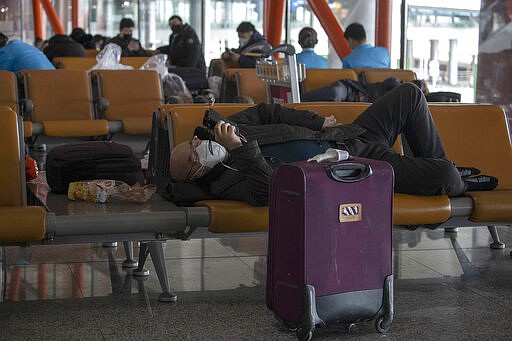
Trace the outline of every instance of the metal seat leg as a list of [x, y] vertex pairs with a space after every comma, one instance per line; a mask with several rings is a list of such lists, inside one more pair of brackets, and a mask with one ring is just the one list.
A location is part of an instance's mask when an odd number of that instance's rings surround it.
[[132, 241], [125, 241], [123, 242], [125, 253], [127, 258], [123, 261], [122, 266], [124, 268], [137, 268], [138, 266], [138, 261], [134, 259], [133, 254], [134, 254], [133, 250], [133, 246], [134, 242]]
[[167, 274], [164, 255], [163, 242], [154, 241], [148, 243], [151, 256], [153, 262], [163, 293], [159, 297], [159, 301], [164, 302], [177, 302], [177, 295], [170, 291], [170, 287], [169, 280]]
[[493, 240], [494, 241], [490, 244], [490, 248], [493, 249], [503, 249], [505, 248], [505, 244], [500, 241], [497, 229], [498, 228], [494, 225], [489, 225], [487, 227], [489, 231]]

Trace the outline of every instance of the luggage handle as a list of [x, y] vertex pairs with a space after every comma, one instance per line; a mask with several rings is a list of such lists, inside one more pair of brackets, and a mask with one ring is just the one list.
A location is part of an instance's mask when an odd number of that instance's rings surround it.
[[341, 164], [332, 165], [328, 167], [328, 173], [333, 180], [340, 182], [350, 183], [355, 182], [361, 181], [372, 175], [372, 170], [369, 164], [355, 163], [343, 163]]

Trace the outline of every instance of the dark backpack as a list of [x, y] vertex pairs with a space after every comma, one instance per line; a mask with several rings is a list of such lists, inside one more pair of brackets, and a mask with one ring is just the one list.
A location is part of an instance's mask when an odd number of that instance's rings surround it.
[[140, 161], [133, 153], [132, 149], [128, 146], [108, 141], [94, 141], [92, 142], [76, 143], [57, 146], [48, 152], [46, 163], [46, 175], [47, 181], [52, 191], [56, 193], [67, 193], [69, 184], [74, 181], [104, 179], [123, 181], [129, 185], [133, 185], [136, 183], [144, 184], [144, 177], [141, 167]]

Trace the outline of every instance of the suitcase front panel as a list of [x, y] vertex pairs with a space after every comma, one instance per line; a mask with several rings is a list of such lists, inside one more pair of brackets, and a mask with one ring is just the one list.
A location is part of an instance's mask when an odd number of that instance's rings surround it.
[[317, 296], [346, 292], [382, 288], [385, 277], [391, 273], [391, 245], [393, 178], [391, 167], [385, 162], [355, 159], [349, 162], [360, 162], [369, 163], [372, 171], [371, 175], [359, 181], [349, 183], [336, 181], [329, 176], [328, 164], [319, 164], [306, 163], [302, 166], [306, 176], [305, 203], [306, 249], [305, 253], [306, 283], [315, 286]]

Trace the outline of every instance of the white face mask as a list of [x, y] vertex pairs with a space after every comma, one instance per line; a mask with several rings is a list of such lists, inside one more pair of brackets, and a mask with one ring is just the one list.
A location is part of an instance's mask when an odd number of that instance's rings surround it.
[[223, 161], [225, 157], [227, 152], [225, 148], [217, 142], [213, 141], [209, 141], [203, 140], [195, 149], [199, 159], [198, 160], [201, 165], [207, 167], [212, 168], [219, 163]]
[[240, 47], [244, 46], [245, 45], [249, 42], [249, 39], [241, 38], [239, 38], [239, 43]]

